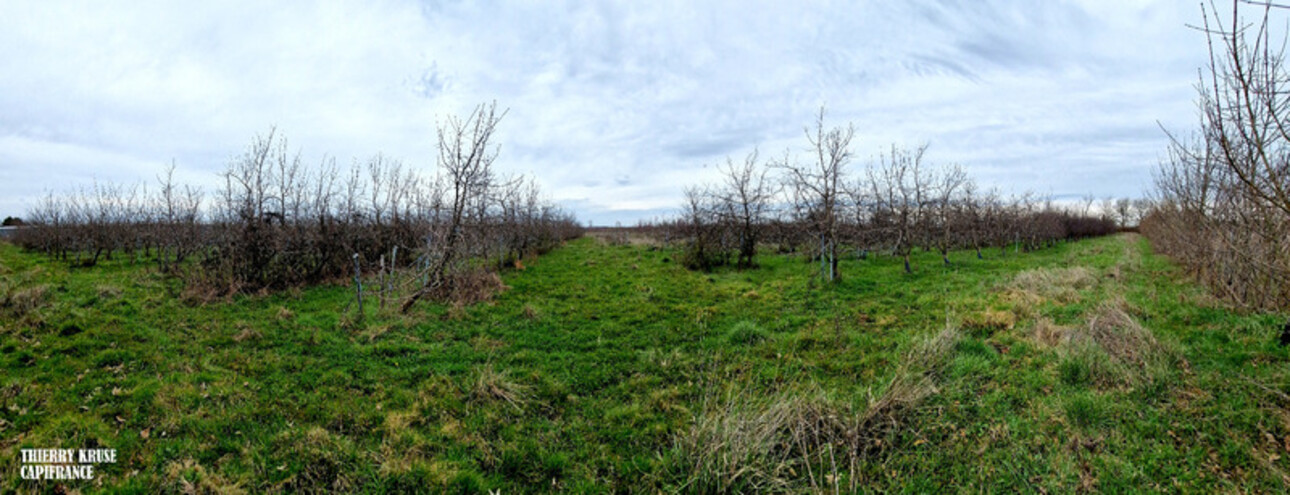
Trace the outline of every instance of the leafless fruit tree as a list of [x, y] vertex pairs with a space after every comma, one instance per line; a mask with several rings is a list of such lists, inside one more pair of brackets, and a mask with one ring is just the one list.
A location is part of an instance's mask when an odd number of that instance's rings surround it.
[[791, 191], [792, 198], [798, 209], [806, 214], [805, 225], [811, 237], [818, 240], [821, 274], [825, 280], [834, 281], [838, 279], [839, 218], [845, 205], [840, 202], [845, 198], [844, 189], [847, 165], [852, 161], [851, 143], [855, 133], [854, 126], [825, 128], [825, 109], [821, 107], [813, 129], [805, 129], [812, 156], [809, 162], [786, 161], [778, 164], [785, 174], [786, 187]]
[[756, 245], [762, 238], [762, 230], [777, 192], [772, 181], [767, 177], [768, 169], [758, 164], [758, 150], [753, 150], [745, 158], [741, 164], [737, 164], [728, 157], [723, 173], [724, 182], [717, 193], [721, 206], [721, 214], [724, 222], [731, 225], [737, 240], [738, 254], [736, 264], [743, 269], [755, 266]]
[[437, 162], [447, 194], [445, 199], [447, 206], [446, 216], [427, 237], [425, 246], [429, 262], [423, 285], [403, 302], [401, 311], [406, 312], [420, 299], [437, 291], [446, 289], [449, 282], [448, 274], [454, 263], [462, 264], [466, 261], [460, 252], [467, 237], [466, 229], [483, 217], [479, 202], [486, 198], [495, 179], [491, 166], [500, 151], [500, 147], [490, 141], [505, 112], [498, 113], [495, 103], [477, 106], [464, 120], [452, 115], [437, 129], [438, 153]]

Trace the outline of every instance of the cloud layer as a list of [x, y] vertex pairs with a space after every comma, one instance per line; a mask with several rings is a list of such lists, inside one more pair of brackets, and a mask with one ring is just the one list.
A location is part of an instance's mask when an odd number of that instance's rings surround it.
[[633, 221], [667, 212], [678, 204], [682, 186], [713, 178], [713, 164], [758, 146], [765, 154], [803, 149], [802, 127], [826, 104], [829, 123], [856, 125], [858, 166], [892, 144], [930, 143], [931, 160], [962, 163], [983, 185], [1062, 196], [1141, 195], [1166, 141], [1156, 122], [1181, 130], [1194, 123], [1193, 82], [1204, 55], [1204, 36], [1185, 26], [1200, 18], [1196, 6], [1174, 2], [745, 2], [383, 2], [251, 2], [79, 4], [16, 2], [0, 4], [0, 108], [0, 214], [20, 214], [44, 192], [94, 180], [149, 181], [173, 159], [184, 181], [213, 185], [217, 172], [255, 136], [275, 126], [311, 161], [335, 155], [341, 162], [382, 152], [421, 168], [432, 168], [435, 122], [491, 99], [510, 109], [499, 133], [502, 171], [534, 174], [552, 197], [596, 224]]

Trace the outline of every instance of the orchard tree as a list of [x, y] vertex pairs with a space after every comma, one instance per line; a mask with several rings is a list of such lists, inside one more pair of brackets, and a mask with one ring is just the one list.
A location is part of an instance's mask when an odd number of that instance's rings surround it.
[[741, 268], [749, 268], [755, 266], [756, 245], [762, 239], [762, 233], [771, 205], [776, 193], [773, 182], [767, 178], [768, 169], [758, 163], [758, 152], [755, 148], [738, 164], [728, 156], [725, 166], [722, 170], [724, 181], [715, 193], [720, 204], [724, 222], [729, 226], [737, 240], [738, 254], [736, 264]]
[[923, 166], [923, 157], [927, 148], [925, 144], [912, 150], [905, 150], [893, 145], [890, 154], [880, 156], [878, 164], [869, 168], [868, 172], [874, 206], [885, 221], [885, 233], [892, 245], [893, 253], [903, 259], [905, 272], [911, 274], [910, 253], [916, 240], [917, 229], [923, 222], [924, 207], [927, 203], [927, 190], [930, 180]]
[[487, 195], [494, 180], [492, 165], [501, 149], [490, 141], [505, 112], [498, 113], [495, 102], [477, 106], [464, 120], [454, 116], [449, 117], [447, 123], [438, 127], [438, 163], [445, 186], [446, 217], [437, 222], [435, 230], [427, 237], [426, 248], [429, 261], [422, 286], [402, 303], [401, 311], [406, 312], [420, 299], [437, 291], [447, 289], [449, 271], [456, 264], [465, 262], [463, 251], [470, 208]]
[[851, 142], [855, 134], [854, 126], [825, 128], [825, 108], [821, 106], [814, 129], [805, 129], [812, 156], [808, 164], [785, 160], [777, 165], [785, 171], [786, 186], [790, 191], [797, 208], [806, 215], [805, 226], [809, 235], [818, 241], [822, 277], [829, 281], [837, 281], [839, 227], [842, 205], [840, 201], [845, 197], [843, 188], [847, 166], [852, 159]]

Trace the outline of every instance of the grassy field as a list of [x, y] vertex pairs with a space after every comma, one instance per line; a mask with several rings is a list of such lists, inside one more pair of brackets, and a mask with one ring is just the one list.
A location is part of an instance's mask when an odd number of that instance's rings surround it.
[[[932, 253], [915, 255], [916, 272], [906, 276], [896, 258], [845, 259], [839, 285], [822, 285], [812, 278], [817, 265], [767, 254], [758, 270], [697, 273], [680, 268], [669, 250], [582, 238], [502, 277], [509, 288], [486, 303], [463, 307], [424, 304], [405, 316], [371, 307], [362, 324], [343, 314], [353, 289], [326, 286], [203, 304], [185, 303], [179, 282], [119, 260], [91, 269], [73, 269], [0, 243], [0, 491], [245, 492], [353, 491], [514, 492], [983, 491], [1063, 492], [1098, 491], [1276, 492], [1290, 485], [1290, 351], [1275, 344], [1284, 316], [1246, 315], [1223, 308], [1135, 235], [1120, 235], [1029, 253], [955, 253], [948, 268]], [[99, 466], [96, 480], [57, 483], [19, 480], [19, 448], [116, 448], [119, 462]]]

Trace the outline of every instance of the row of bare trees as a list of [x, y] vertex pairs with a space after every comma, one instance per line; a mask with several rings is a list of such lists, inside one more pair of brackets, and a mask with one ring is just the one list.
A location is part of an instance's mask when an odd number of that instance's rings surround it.
[[[1290, 157], [1290, 73], [1283, 64], [1286, 33], [1274, 37], [1269, 19], [1274, 5], [1235, 2], [1226, 21], [1212, 4], [1203, 10], [1210, 58], [1198, 84], [1200, 119], [1198, 131], [1188, 137], [1172, 136], [1171, 148], [1156, 175], [1158, 206], [1144, 218], [1141, 227], [1156, 249], [1175, 258], [1215, 292], [1233, 302], [1253, 309], [1282, 310], [1290, 307]], [[1261, 20], [1250, 22], [1242, 14], [1250, 7], [1261, 11]]]
[[820, 263], [820, 275], [828, 281], [838, 278], [838, 258], [849, 248], [862, 257], [873, 251], [903, 258], [906, 271], [912, 271], [909, 254], [918, 247], [939, 252], [945, 265], [950, 263], [950, 250], [974, 249], [978, 258], [986, 248], [1038, 249], [1064, 239], [1108, 234], [1118, 230], [1113, 208], [1104, 207], [1101, 215], [1080, 214], [1031, 195], [1005, 199], [996, 191], [982, 192], [959, 166], [935, 166], [925, 162], [927, 146], [907, 150], [894, 146], [861, 171], [852, 170], [854, 127], [826, 127], [823, 109], [807, 132], [809, 158], [800, 161], [789, 154], [777, 159], [763, 160], [755, 149], [741, 163], [728, 158], [719, 184], [687, 188], [681, 216], [668, 223], [667, 237], [685, 243], [683, 262], [693, 269], [709, 269], [724, 264], [752, 267], [758, 244], [773, 245], [782, 251], [804, 253]]
[[352, 273], [355, 254], [361, 265], [410, 268], [417, 274], [403, 306], [405, 310], [423, 296], [450, 291], [451, 280], [463, 270], [508, 266], [524, 255], [543, 252], [582, 232], [572, 215], [545, 200], [531, 178], [498, 176], [491, 166], [499, 150], [490, 138], [503, 115], [492, 104], [479, 106], [465, 119], [451, 118], [440, 128], [436, 174], [426, 175], [381, 154], [342, 170], [331, 158], [312, 168], [275, 131], [259, 137], [221, 174], [221, 186], [208, 196], [197, 188], [173, 183], [173, 167], [158, 179], [157, 187], [98, 184], [69, 194], [49, 195], [27, 214], [30, 228], [21, 229], [19, 244], [83, 266], [122, 255], [156, 262], [165, 270], [185, 276], [191, 282], [223, 293], [282, 288], [337, 279]]
[[80, 266], [93, 266], [103, 259], [111, 260], [115, 256], [126, 255], [153, 258], [165, 268], [182, 262], [202, 246], [208, 229], [201, 224], [203, 193], [199, 188], [174, 185], [172, 164], [158, 180], [159, 188], [151, 193], [145, 183], [127, 185], [97, 182], [63, 194], [48, 194], [27, 213], [26, 228], [19, 230], [15, 240], [26, 248], [38, 250]]

